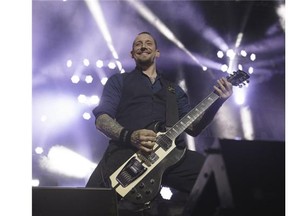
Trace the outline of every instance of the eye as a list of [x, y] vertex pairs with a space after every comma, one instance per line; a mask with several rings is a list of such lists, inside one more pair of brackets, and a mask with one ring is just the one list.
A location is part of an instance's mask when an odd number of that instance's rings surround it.
[[133, 45], [136, 47], [142, 46], [141, 45], [142, 43], [141, 42], [137, 42]]
[[152, 42], [148, 42], [146, 43], [148, 46], [152, 46], [154, 44]]

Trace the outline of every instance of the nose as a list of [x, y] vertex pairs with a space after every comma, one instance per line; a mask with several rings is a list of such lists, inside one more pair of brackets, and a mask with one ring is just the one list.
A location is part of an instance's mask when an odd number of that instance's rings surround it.
[[146, 44], [144, 42], [141, 47], [141, 49], [145, 49], [146, 48]]

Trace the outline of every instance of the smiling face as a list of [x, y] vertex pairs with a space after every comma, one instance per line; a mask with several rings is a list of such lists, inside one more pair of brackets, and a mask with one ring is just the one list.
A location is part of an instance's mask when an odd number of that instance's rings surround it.
[[155, 63], [155, 58], [160, 56], [160, 53], [158, 49], [157, 48], [156, 43], [152, 36], [150, 34], [146, 33], [140, 33], [135, 39], [133, 43], [133, 45], [131, 53], [132, 58], [133, 58], [138, 66], [143, 66], [148, 67]]

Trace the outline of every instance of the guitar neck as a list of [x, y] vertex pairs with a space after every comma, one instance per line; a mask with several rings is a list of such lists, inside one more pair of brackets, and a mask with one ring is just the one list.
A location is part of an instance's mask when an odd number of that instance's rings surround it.
[[212, 92], [194, 108], [189, 112], [172, 127], [166, 131], [165, 135], [171, 140], [175, 140], [182, 132], [200, 116], [219, 98], [219, 96], [213, 92]]

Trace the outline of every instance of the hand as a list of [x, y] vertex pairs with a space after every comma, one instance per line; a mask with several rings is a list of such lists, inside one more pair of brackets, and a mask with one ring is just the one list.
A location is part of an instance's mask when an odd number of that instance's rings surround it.
[[227, 81], [227, 79], [223, 77], [218, 80], [217, 79], [218, 86], [214, 86], [214, 88], [217, 93], [220, 97], [221, 99], [225, 101], [226, 100], [233, 94], [233, 87], [231, 83]]
[[141, 129], [133, 132], [131, 136], [131, 144], [140, 150], [144, 151], [145, 152], [150, 152], [152, 151], [156, 141], [156, 134], [154, 131], [145, 129]]

